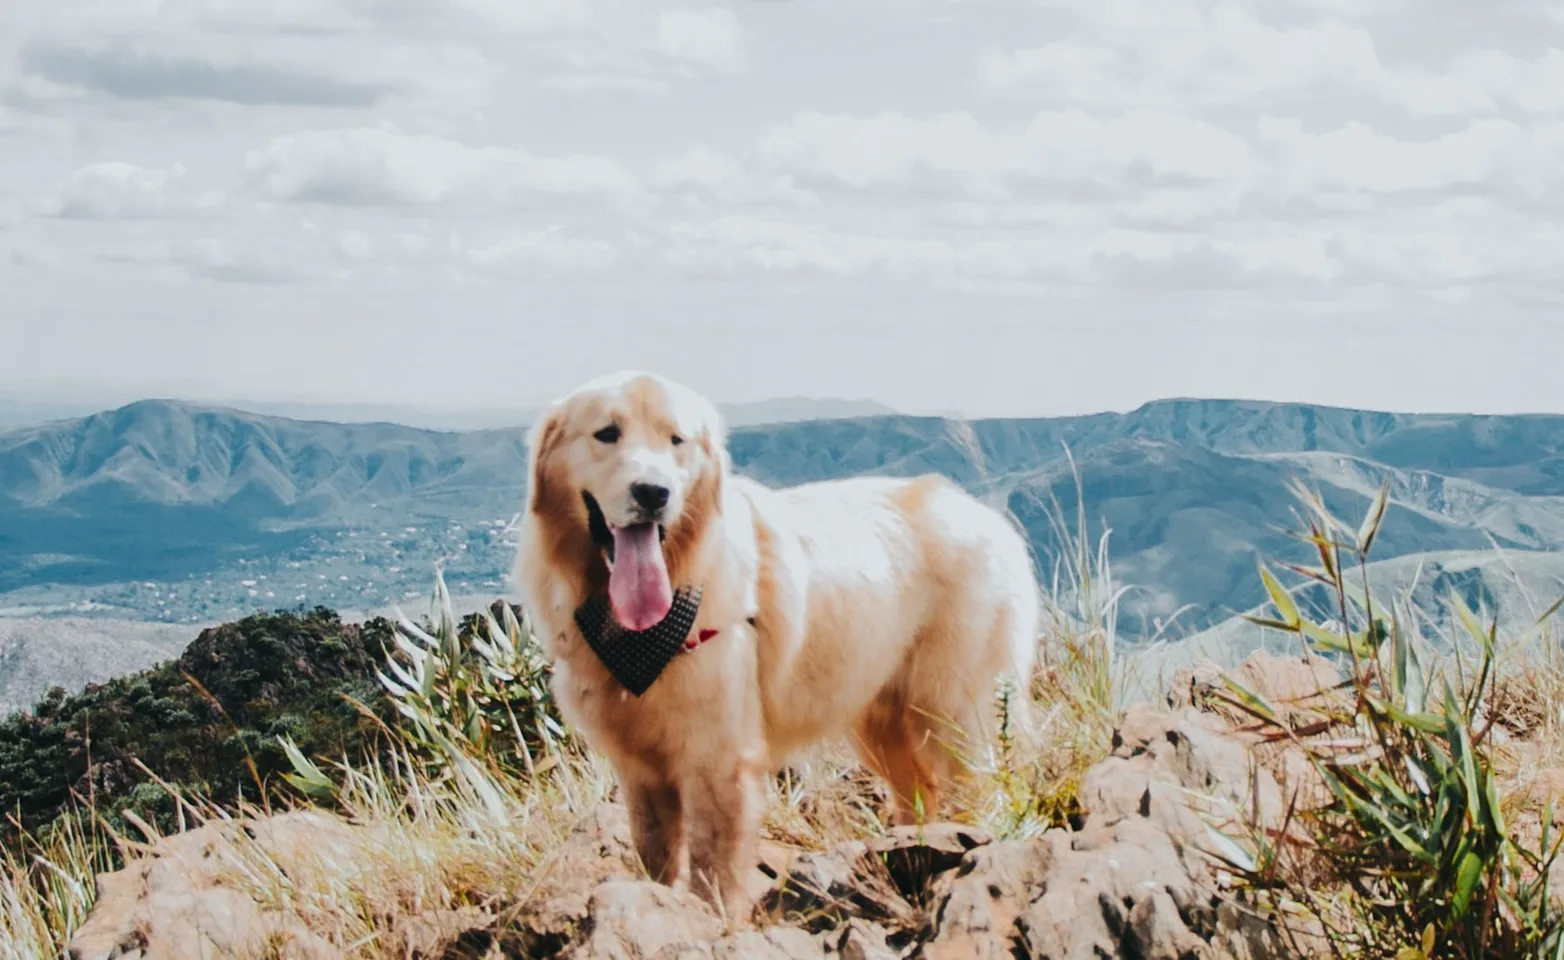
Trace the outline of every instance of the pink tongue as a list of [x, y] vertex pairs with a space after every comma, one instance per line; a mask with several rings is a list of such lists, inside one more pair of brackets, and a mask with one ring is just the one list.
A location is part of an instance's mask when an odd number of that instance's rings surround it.
[[610, 574], [609, 595], [615, 617], [622, 626], [635, 632], [650, 629], [666, 617], [672, 605], [672, 592], [656, 523], [646, 523], [614, 529], [614, 560]]

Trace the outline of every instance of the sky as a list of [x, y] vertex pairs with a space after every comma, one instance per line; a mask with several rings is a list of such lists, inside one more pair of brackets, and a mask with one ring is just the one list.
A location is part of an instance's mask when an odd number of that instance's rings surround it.
[[1412, 411], [1564, 412], [1564, 12], [1544, 0], [754, 0], [721, 5], [679, 0], [10, 0], [0, 6], [0, 394], [374, 402], [446, 408], [532, 408], [584, 380], [626, 366], [666, 373], [726, 402], [801, 395], [875, 399], [907, 411], [1046, 416], [1129, 408], [1166, 396], [1245, 397]]

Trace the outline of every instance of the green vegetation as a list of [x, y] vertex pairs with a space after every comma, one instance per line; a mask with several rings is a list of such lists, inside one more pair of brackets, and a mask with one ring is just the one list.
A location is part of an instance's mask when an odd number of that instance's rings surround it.
[[[1500, 799], [1501, 779], [1490, 743], [1500, 707], [1498, 621], [1485, 625], [1457, 592], [1448, 601], [1463, 631], [1442, 659], [1421, 636], [1409, 606], [1377, 598], [1365, 570], [1386, 509], [1388, 489], [1382, 491], [1356, 529], [1338, 520], [1318, 496], [1298, 488], [1310, 523], [1301, 538], [1318, 556], [1318, 565], [1287, 567], [1335, 597], [1337, 614], [1329, 623], [1310, 619], [1268, 568], [1261, 572], [1277, 616], [1254, 621], [1302, 639], [1307, 655], [1328, 656], [1347, 672], [1347, 680], [1293, 712], [1228, 679], [1224, 701], [1251, 717], [1262, 739], [1299, 750], [1319, 778], [1322, 802], [1290, 811], [1289, 825], [1277, 834], [1256, 833], [1255, 858], [1232, 864], [1278, 909], [1293, 908], [1314, 921], [1336, 955], [1403, 959], [1564, 957], [1564, 916], [1550, 897], [1551, 870], [1561, 850], [1549, 801], [1536, 836], [1512, 834]], [[1516, 640], [1524, 645], [1546, 634], [1536, 631]]]
[[[389, 717], [374, 677], [393, 632], [386, 620], [346, 625], [329, 609], [303, 613], [260, 614], [203, 632], [177, 660], [70, 695], [56, 687], [31, 711], [14, 713], [0, 721], [0, 806], [13, 840], [16, 828], [31, 830], [50, 823], [78, 804], [86, 804], [115, 829], [124, 829], [126, 810], [166, 831], [176, 825], [176, 805], [151, 774], [191, 794], [223, 803], [266, 802], [287, 787], [277, 777], [291, 766], [278, 738], [287, 737], [312, 756], [362, 748], [376, 728], [372, 710]], [[372, 706], [369, 717], [345, 697]]]

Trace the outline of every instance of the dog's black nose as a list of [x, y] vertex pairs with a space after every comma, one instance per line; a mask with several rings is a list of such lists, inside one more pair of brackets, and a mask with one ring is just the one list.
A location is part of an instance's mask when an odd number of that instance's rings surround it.
[[630, 486], [630, 492], [634, 502], [644, 510], [654, 513], [661, 510], [667, 506], [670, 495], [669, 489], [663, 486], [649, 483], [635, 483]]

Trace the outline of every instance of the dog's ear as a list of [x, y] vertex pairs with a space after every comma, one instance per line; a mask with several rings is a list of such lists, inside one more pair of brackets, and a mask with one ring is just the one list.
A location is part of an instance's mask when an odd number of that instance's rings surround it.
[[705, 494], [709, 500], [709, 507], [715, 513], [720, 513], [725, 478], [731, 471], [731, 460], [727, 445], [727, 433], [725, 419], [715, 404], [703, 400], [703, 427], [700, 440], [704, 451], [714, 468], [708, 471]]
[[716, 405], [702, 398], [700, 402], [701, 408], [701, 429], [699, 440], [705, 453], [719, 462], [725, 473], [729, 466], [727, 448], [727, 428], [725, 419]]
[[527, 442], [529, 450], [529, 511], [537, 513], [555, 498], [557, 492], [551, 488], [550, 458], [556, 450], [564, 431], [562, 410], [557, 404], [547, 409], [529, 431]]

